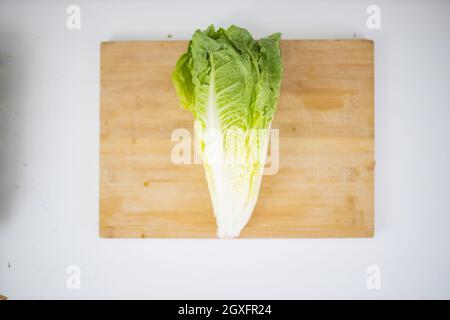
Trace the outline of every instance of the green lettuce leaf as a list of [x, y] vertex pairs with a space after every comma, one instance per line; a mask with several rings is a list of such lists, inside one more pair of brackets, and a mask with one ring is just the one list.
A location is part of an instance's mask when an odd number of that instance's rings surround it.
[[172, 79], [181, 105], [186, 109], [192, 112], [197, 123], [195, 133], [200, 142], [204, 166], [214, 212], [217, 221], [219, 237], [236, 237], [248, 222], [257, 201], [266, 158], [271, 124], [277, 105], [282, 75], [282, 64], [279, 46], [280, 34], [276, 33], [256, 41], [247, 30], [233, 25], [226, 30], [221, 28], [217, 30], [212, 26], [203, 31], [196, 30], [186, 52], [180, 58], [173, 73]]

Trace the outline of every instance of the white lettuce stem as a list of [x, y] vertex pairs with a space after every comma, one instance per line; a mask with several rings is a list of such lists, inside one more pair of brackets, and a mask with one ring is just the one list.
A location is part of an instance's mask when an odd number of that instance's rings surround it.
[[[205, 139], [204, 162], [205, 173], [211, 197], [212, 204], [218, 228], [217, 233], [218, 237], [225, 238], [233, 238], [238, 236], [249, 220], [256, 204], [258, 197], [264, 168], [264, 164], [267, 152], [268, 138], [268, 134], [262, 137], [261, 141], [261, 149], [257, 150], [259, 160], [257, 164], [252, 162], [246, 163], [235, 162], [226, 163], [225, 158], [226, 158], [222, 136], [216, 136], [217, 139]], [[218, 159], [217, 155], [222, 155]]]

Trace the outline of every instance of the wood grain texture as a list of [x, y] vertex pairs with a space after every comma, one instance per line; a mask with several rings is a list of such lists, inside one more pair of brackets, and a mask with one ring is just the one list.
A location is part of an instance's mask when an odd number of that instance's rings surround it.
[[[242, 238], [354, 237], [372, 237], [374, 227], [374, 90], [373, 42], [365, 40], [289, 40], [281, 43], [284, 66], [284, 75], [278, 109], [272, 127], [279, 129], [279, 170], [276, 175], [264, 176], [260, 196], [251, 220], [241, 234]], [[193, 132], [193, 115], [179, 107], [171, 80], [171, 73], [179, 56], [186, 50], [187, 41], [168, 41], [164, 42], [107, 42], [101, 44], [101, 109], [100, 158], [100, 236], [111, 238], [211, 238], [216, 237], [216, 228], [202, 165], [174, 165], [171, 160], [171, 152], [175, 142], [171, 142], [171, 134], [175, 128], [185, 128]]]

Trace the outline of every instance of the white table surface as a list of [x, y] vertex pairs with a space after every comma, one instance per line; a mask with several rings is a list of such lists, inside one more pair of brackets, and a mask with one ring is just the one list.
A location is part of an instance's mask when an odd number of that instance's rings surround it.
[[[12, 299], [29, 298], [195, 298], [450, 298], [450, 1], [373, 1], [345, 1], [339, 5], [334, 1], [216, 1], [115, 1], [53, 1], [4, 1], [0, 2], [0, 177], [0, 293]], [[247, 27], [257, 38], [279, 30], [285, 38], [369, 38], [375, 40], [376, 62], [376, 229], [374, 239], [221, 240], [116, 240], [100, 239], [98, 233], [99, 123], [99, 42], [107, 40], [141, 40], [164, 39], [188, 39], [195, 28], [203, 28], [211, 23], [225, 27], [233, 23]], [[366, 8], [373, 3], [381, 8], [381, 30], [368, 30]], [[72, 3], [81, 8], [81, 30], [68, 30], [66, 9]], [[379, 266], [381, 288], [373, 291], [366, 286], [369, 265]], [[81, 272], [79, 289], [69, 290], [67, 268], [76, 264]]]

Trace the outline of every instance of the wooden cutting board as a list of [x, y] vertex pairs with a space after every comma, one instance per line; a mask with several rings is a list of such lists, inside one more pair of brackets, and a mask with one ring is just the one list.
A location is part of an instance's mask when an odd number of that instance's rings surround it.
[[[277, 174], [264, 176], [260, 196], [251, 220], [241, 234], [242, 238], [352, 237], [372, 237], [374, 228], [374, 60], [373, 42], [366, 40], [288, 40], [281, 43], [284, 66], [284, 75], [278, 108], [272, 128], [279, 129], [279, 168]], [[185, 128], [193, 133], [193, 116], [187, 111], [180, 108], [171, 81], [171, 73], [178, 58], [187, 49], [187, 41], [169, 41], [165, 42], [106, 42], [101, 44], [101, 108], [100, 159], [100, 236], [110, 238], [214, 238], [217, 232], [202, 164], [173, 164], [171, 154], [177, 142], [171, 141], [171, 135], [176, 128]]]

